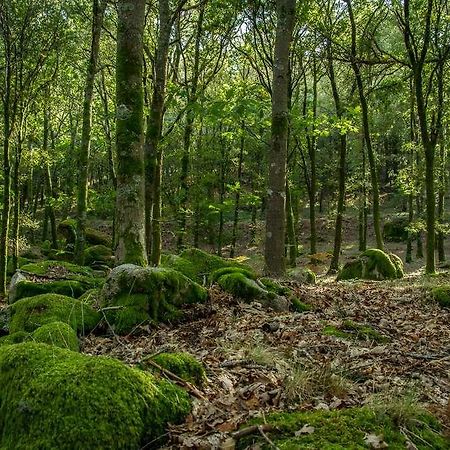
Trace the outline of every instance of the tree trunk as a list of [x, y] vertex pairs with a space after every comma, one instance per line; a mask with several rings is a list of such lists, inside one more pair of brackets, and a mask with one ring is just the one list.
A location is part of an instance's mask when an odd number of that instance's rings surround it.
[[292, 202], [291, 191], [289, 186], [289, 182], [286, 178], [286, 216], [287, 220], [286, 229], [287, 244], [288, 248], [287, 254], [289, 262], [289, 267], [296, 267], [297, 249], [297, 242], [295, 230], [295, 223], [293, 211], [292, 206]]
[[282, 275], [285, 271], [284, 243], [285, 239], [285, 196], [288, 124], [288, 97], [290, 80], [289, 61], [290, 47], [295, 19], [296, 0], [277, 0], [277, 20], [274, 57], [272, 91], [272, 114], [271, 145], [269, 155], [269, 173], [266, 220], [265, 255], [265, 270], [268, 275]]
[[91, 130], [92, 124], [92, 105], [94, 85], [99, 51], [101, 31], [103, 22], [104, 13], [106, 6], [106, 0], [93, 0], [92, 11], [92, 36], [90, 58], [88, 63], [84, 93], [81, 144], [78, 156], [78, 172], [79, 176], [78, 183], [77, 210], [77, 234], [76, 238], [74, 256], [77, 263], [82, 265], [84, 261], [85, 231], [87, 214], [88, 180]]
[[116, 264], [131, 263], [139, 265], [147, 265], [147, 256], [145, 244], [145, 202], [144, 189], [145, 183], [143, 141], [143, 89], [142, 85], [143, 41], [145, 6], [145, 0], [136, 0], [132, 3], [126, 0], [119, 0], [118, 7], [117, 56], [116, 81], [116, 109], [117, 113], [116, 126], [117, 170], [117, 200], [116, 205], [117, 233]]
[[160, 265], [161, 251], [161, 189], [162, 167], [162, 150], [160, 143], [163, 123], [165, 94], [167, 74], [167, 64], [172, 24], [168, 0], [159, 0], [159, 31], [154, 70], [154, 85], [151, 106], [147, 126], [145, 152], [146, 182], [146, 227], [147, 249], [150, 263], [155, 266]]

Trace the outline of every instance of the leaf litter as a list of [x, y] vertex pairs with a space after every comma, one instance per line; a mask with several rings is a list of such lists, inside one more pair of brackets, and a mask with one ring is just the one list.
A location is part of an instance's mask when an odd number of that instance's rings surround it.
[[[165, 351], [187, 351], [202, 361], [207, 371], [208, 381], [202, 389], [203, 399], [194, 398], [192, 411], [183, 424], [170, 427], [168, 449], [210, 449], [233, 448], [233, 437], [241, 426], [254, 417], [260, 417], [276, 411], [323, 409], [327, 410], [366, 405], [374, 396], [385, 393], [415, 391], [423, 404], [443, 421], [448, 430], [445, 413], [450, 391], [450, 311], [440, 308], [428, 299], [426, 290], [410, 283], [394, 284], [368, 282], [340, 283], [326, 281], [314, 286], [307, 286], [289, 282], [297, 297], [312, 306], [312, 311], [281, 313], [268, 310], [257, 302], [243, 303], [213, 286], [210, 290], [210, 298], [206, 304], [190, 306], [182, 323], [143, 328], [140, 336], [112, 337], [87, 336], [82, 344], [84, 353], [115, 357], [129, 364], [137, 364], [146, 356]], [[367, 326], [385, 339], [381, 342], [372, 338], [372, 333], [365, 336], [349, 332], [344, 335], [323, 333], [326, 326], [345, 331], [345, 322], [350, 320], [359, 325]], [[382, 438], [368, 434], [367, 439], [372, 448], [383, 448]], [[315, 432], [306, 423], [299, 433]]]

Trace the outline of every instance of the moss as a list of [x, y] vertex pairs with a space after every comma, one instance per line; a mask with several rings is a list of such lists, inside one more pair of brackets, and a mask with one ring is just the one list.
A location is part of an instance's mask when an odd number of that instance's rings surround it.
[[261, 278], [259, 281], [262, 283], [267, 291], [272, 292], [278, 295], [287, 296], [291, 295], [292, 291], [287, 287], [283, 286], [279, 283], [272, 279], [268, 278]]
[[[190, 354], [178, 352], [176, 353], [159, 353], [150, 359], [163, 368], [168, 370], [183, 379], [197, 386], [202, 386], [206, 379], [206, 373], [202, 364]], [[144, 369], [156, 372], [159, 370], [144, 360], [141, 365]]]
[[158, 380], [146, 372], [128, 367], [119, 361], [110, 358], [89, 356], [39, 343], [25, 343], [12, 346], [4, 346], [0, 351], [0, 442], [0, 448], [43, 449], [134, 449], [143, 447], [155, 440], [154, 445], [161, 445], [160, 437], [164, 435], [167, 423], [180, 423], [190, 410], [190, 403], [186, 393], [171, 383], [164, 380]]
[[19, 299], [49, 293], [59, 294], [75, 298], [79, 297], [86, 291], [87, 287], [83, 284], [77, 281], [71, 280], [62, 280], [43, 282], [37, 282], [24, 280], [17, 283], [15, 287], [15, 294], [13, 298], [10, 298], [10, 303], [15, 302]]
[[[404, 450], [407, 446], [407, 439], [401, 430], [407, 429], [412, 432], [406, 435], [419, 449], [432, 448], [438, 450], [448, 448], [448, 444], [443, 436], [439, 433], [440, 427], [432, 417], [422, 412], [416, 412], [415, 420], [403, 425], [397, 424], [395, 420], [387, 415], [382, 415], [366, 407], [345, 409], [337, 411], [326, 411], [278, 413], [265, 417], [265, 421], [276, 428], [276, 433], [270, 433], [270, 438], [278, 448], [293, 450], [302, 449], [327, 450], [366, 449], [370, 447], [365, 440], [368, 435], [381, 436], [391, 450]], [[243, 440], [237, 448], [241, 448], [252, 443], [259, 444], [264, 448], [271, 448], [259, 433], [255, 437]], [[311, 433], [297, 433], [306, 424], [314, 429]], [[263, 423], [263, 420], [255, 420], [250, 424]], [[429, 445], [423, 445], [426, 441]]]
[[240, 273], [244, 275], [246, 277], [250, 279], [255, 280], [257, 278], [255, 273], [249, 270], [238, 267], [226, 267], [219, 269], [212, 272], [209, 278], [210, 278], [210, 282], [213, 283], [217, 282], [220, 277], [227, 274], [234, 273]]
[[165, 268], [159, 268], [143, 267], [127, 264], [115, 268], [110, 274], [103, 288], [102, 294], [104, 307], [118, 306], [119, 308], [106, 308], [105, 312], [110, 323], [115, 326], [116, 332], [127, 333], [137, 326], [148, 320], [163, 321], [170, 321], [182, 317], [181, 305], [203, 302], [207, 299], [208, 291], [176, 270]]
[[431, 292], [433, 298], [440, 306], [445, 307], [450, 307], [450, 285], [444, 285], [433, 288]]
[[98, 263], [111, 266], [113, 265], [113, 261], [112, 252], [110, 248], [103, 245], [96, 245], [86, 248], [84, 251], [84, 263], [89, 266]]
[[216, 255], [210, 254], [198, 249], [192, 248], [184, 250], [179, 256], [169, 255], [171, 256], [164, 256], [162, 260], [162, 266], [172, 268], [182, 273], [189, 278], [201, 284], [205, 284], [205, 282], [213, 272], [223, 268], [234, 267], [242, 269], [247, 271], [253, 273], [252, 268], [233, 259], [222, 258]]
[[297, 281], [303, 284], [315, 284], [316, 282], [316, 275], [311, 269], [307, 268], [293, 268], [288, 270], [287, 275]]
[[[59, 234], [61, 234], [67, 242], [71, 244], [75, 243], [77, 235], [77, 220], [69, 218], [64, 220], [59, 223], [57, 229]], [[86, 227], [85, 230], [85, 237], [87, 244], [92, 245], [103, 245], [109, 247], [111, 246], [111, 238], [107, 234], [92, 228]]]
[[373, 341], [379, 343], [384, 343], [388, 341], [388, 338], [384, 336], [375, 330], [371, 327], [367, 325], [354, 322], [350, 320], [345, 320], [339, 328], [329, 325], [324, 328], [323, 333], [324, 334], [346, 339], [357, 339], [362, 340]]
[[79, 266], [68, 262], [48, 260], [27, 264], [22, 267], [22, 271], [30, 273], [37, 275], [45, 276], [55, 271], [65, 273], [81, 275], [91, 277], [93, 276], [93, 272], [91, 268], [83, 266]]
[[95, 289], [90, 289], [82, 294], [78, 299], [80, 301], [95, 308], [100, 307], [101, 299], [101, 290], [97, 288], [93, 288]]
[[247, 300], [251, 300], [259, 298], [268, 298], [269, 292], [259, 285], [255, 280], [248, 278], [241, 272], [235, 272], [233, 273], [229, 273], [221, 276], [217, 281], [220, 287], [225, 291], [237, 297]]
[[311, 310], [311, 306], [310, 305], [303, 302], [297, 298], [296, 297], [292, 297], [291, 300], [291, 305], [293, 310], [297, 312], [303, 312]]
[[5, 336], [0, 337], [0, 346], [4, 345], [8, 345], [20, 343], [30, 339], [31, 334], [24, 331], [19, 331]]
[[368, 249], [359, 256], [358, 259], [348, 262], [345, 265], [338, 275], [337, 280], [359, 279], [378, 280], [395, 279], [403, 277], [403, 264], [400, 258], [392, 254], [389, 255], [378, 249]]
[[79, 301], [72, 298], [56, 294], [44, 294], [36, 296], [22, 299], [9, 306], [10, 314], [10, 334], [19, 331], [31, 332], [43, 325], [57, 321], [68, 323], [75, 330], [79, 333], [83, 334], [92, 330], [96, 326], [100, 319], [100, 314], [87, 305]]
[[51, 322], [40, 327], [33, 332], [31, 336], [34, 341], [74, 351], [79, 351], [79, 341], [76, 333], [67, 323], [59, 322]]
[[48, 258], [55, 261], [62, 262], [66, 262], [70, 263], [74, 260], [74, 255], [73, 251], [67, 250], [57, 249], [59, 250], [53, 249], [48, 252]]
[[[18, 258], [17, 264], [17, 268], [20, 268], [24, 266], [25, 265], [30, 263], [30, 259], [20, 256]], [[12, 275], [14, 274], [15, 270], [13, 270], [13, 259], [12, 257], [8, 257], [7, 269], [7, 273], [8, 275]]]

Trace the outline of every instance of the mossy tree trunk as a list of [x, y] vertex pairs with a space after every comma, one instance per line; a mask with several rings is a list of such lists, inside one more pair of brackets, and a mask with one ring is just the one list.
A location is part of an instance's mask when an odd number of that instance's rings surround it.
[[292, 197], [288, 179], [286, 179], [286, 232], [287, 254], [290, 267], [296, 267], [297, 249], [297, 242], [295, 230], [295, 220], [292, 205]]
[[265, 257], [265, 272], [271, 275], [282, 275], [285, 271], [284, 243], [285, 239], [285, 202], [286, 168], [288, 137], [288, 98], [290, 82], [289, 57], [295, 18], [296, 0], [277, 0], [276, 4], [277, 10], [277, 19], [273, 69], [272, 96], [272, 112], [271, 145], [269, 155], [269, 173], [266, 218]]
[[167, 70], [167, 65], [171, 32], [173, 21], [171, 17], [170, 9], [168, 0], [159, 0], [159, 31], [154, 70], [154, 84], [151, 105], [147, 125], [145, 149], [146, 189], [146, 241], [149, 260], [152, 265], [159, 266], [161, 257], [161, 189], [162, 167], [162, 148], [160, 144], [163, 123]]
[[361, 154], [362, 158], [361, 171], [361, 195], [359, 207], [359, 250], [364, 252], [367, 248], [367, 234], [368, 212], [367, 200], [366, 167], [366, 155], [364, 142], [364, 136], [361, 140]]
[[145, 204], [144, 187], [145, 183], [143, 141], [143, 91], [142, 80], [144, 19], [145, 13], [145, 0], [136, 0], [132, 2], [125, 0], [119, 0], [118, 7], [117, 55], [116, 78], [116, 137], [117, 159], [117, 196], [116, 207], [117, 231], [116, 264], [131, 263], [139, 265], [147, 265], [147, 255], [145, 243]]
[[92, 119], [92, 107], [95, 77], [96, 74], [100, 43], [101, 32], [104, 14], [106, 7], [106, 0], [93, 0], [92, 5], [92, 35], [90, 57], [88, 62], [84, 92], [81, 142], [78, 154], [78, 183], [77, 206], [77, 233], [75, 245], [75, 261], [80, 264], [84, 263], [85, 232], [87, 213], [88, 181]]
[[[343, 218], [345, 203], [346, 162], [347, 146], [347, 136], [346, 132], [341, 132], [339, 136], [339, 157], [338, 180], [338, 196], [335, 229], [333, 255], [330, 264], [329, 273], [336, 273], [339, 268], [339, 260], [341, 251], [342, 239], [342, 232]], [[327, 60], [328, 64], [328, 74], [332, 91], [335, 106], [336, 114], [339, 120], [341, 120], [343, 116], [343, 110], [339, 93], [337, 86], [331, 48], [331, 44], [329, 44], [327, 50], [328, 56]]]
[[446, 186], [447, 182], [446, 169], [446, 162], [447, 158], [446, 151], [446, 145], [443, 133], [443, 131], [440, 138], [439, 147], [439, 181], [438, 204], [438, 219], [440, 227], [438, 231], [437, 241], [438, 259], [439, 262], [444, 262], [446, 258], [445, 255], [445, 238], [444, 233], [442, 229], [444, 222], [445, 202]]
[[360, 65], [357, 59], [357, 29], [352, 6], [351, 0], [346, 0], [351, 27], [351, 65], [355, 76], [362, 116], [362, 125], [369, 163], [369, 167], [372, 190], [372, 204], [374, 228], [377, 249], [384, 250], [384, 245], [381, 227], [381, 218], [380, 209], [379, 190], [378, 171], [375, 153], [372, 144], [371, 132], [370, 128], [368, 103], [366, 93], [364, 87]]

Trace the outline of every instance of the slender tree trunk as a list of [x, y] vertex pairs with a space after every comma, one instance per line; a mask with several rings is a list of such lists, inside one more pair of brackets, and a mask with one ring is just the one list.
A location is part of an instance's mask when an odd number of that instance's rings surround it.
[[233, 220], [232, 241], [230, 251], [230, 258], [234, 258], [235, 254], [237, 239], [239, 218], [240, 200], [241, 191], [242, 187], [242, 169], [245, 144], [244, 131], [241, 127], [240, 151], [239, 149], [238, 167], [237, 176], [238, 185], [237, 189], [235, 193], [234, 216]]
[[162, 149], [160, 144], [163, 122], [165, 94], [167, 74], [167, 64], [172, 24], [168, 0], [159, 0], [159, 31], [154, 72], [154, 86], [149, 118], [148, 116], [145, 151], [146, 179], [146, 223], [147, 247], [150, 263], [155, 266], [160, 265], [161, 251], [161, 189], [162, 167]]
[[[218, 256], [222, 256], [223, 239], [224, 221], [224, 211], [225, 189], [226, 183], [225, 179], [226, 175], [226, 146], [225, 142], [221, 142], [221, 150], [220, 173], [219, 200], [220, 205], [219, 216], [219, 226], [217, 242], [217, 252]], [[220, 128], [220, 133], [222, 133], [222, 125]]]
[[366, 174], [366, 156], [364, 142], [365, 144], [364, 137], [361, 142], [362, 163], [362, 167], [361, 171], [362, 173], [361, 190], [361, 197], [359, 211], [359, 250], [364, 252], [367, 248], [367, 232], [368, 214], [367, 197]]
[[293, 211], [292, 206], [292, 201], [291, 190], [289, 186], [289, 182], [286, 178], [286, 217], [287, 221], [286, 226], [286, 237], [288, 250], [287, 253], [290, 268], [296, 266], [297, 251], [297, 242], [295, 230], [295, 223]]
[[351, 56], [351, 63], [357, 86], [361, 109], [362, 117], [362, 125], [367, 151], [372, 188], [373, 218], [376, 241], [376, 245], [380, 250], [384, 250], [384, 245], [381, 227], [381, 219], [379, 197], [379, 189], [378, 172], [375, 153], [373, 148], [370, 129], [368, 104], [364, 88], [360, 67], [357, 61], [356, 44], [356, 26], [351, 0], [345, 0], [348, 6], [349, 16], [351, 24], [352, 35]]
[[144, 266], [148, 263], [145, 242], [145, 196], [144, 189], [145, 183], [143, 141], [143, 89], [142, 85], [143, 41], [145, 6], [145, 0], [136, 0], [132, 3], [126, 0], [119, 0], [118, 7], [117, 57], [116, 80], [116, 109], [117, 113], [116, 126], [117, 170], [117, 201], [116, 205], [117, 233], [116, 264], [131, 263]]
[[[330, 263], [329, 273], [336, 273], [339, 268], [339, 260], [341, 251], [342, 239], [342, 232], [343, 218], [345, 203], [345, 191], [346, 169], [347, 139], [347, 135], [341, 133], [339, 136], [339, 147], [338, 192], [338, 197], [336, 218], [335, 229], [334, 246], [332, 259]], [[337, 87], [333, 62], [330, 47], [328, 49], [328, 72], [334, 100], [336, 113], [339, 120], [342, 120], [343, 112], [340, 97]]]
[[438, 233], [437, 248], [438, 246], [438, 258], [439, 262], [444, 262], [446, 258], [445, 255], [445, 240], [444, 233], [442, 229], [444, 222], [445, 201], [446, 185], [447, 181], [446, 172], [446, 149], [444, 137], [442, 132], [440, 139], [439, 148], [440, 171], [439, 176], [438, 208], [438, 219], [440, 226]]
[[90, 147], [92, 120], [92, 107], [94, 84], [97, 67], [101, 32], [103, 21], [104, 12], [106, 7], [106, 0], [93, 0], [92, 5], [92, 36], [90, 56], [88, 64], [84, 91], [83, 110], [81, 144], [78, 156], [78, 175], [77, 216], [77, 232], [74, 255], [75, 261], [79, 264], [83, 264], [84, 260], [85, 236], [85, 231], [87, 214], [88, 182]]
[[285, 197], [288, 124], [288, 97], [290, 81], [289, 64], [290, 47], [295, 19], [296, 0], [277, 0], [277, 20], [274, 57], [272, 91], [272, 138], [269, 156], [269, 173], [266, 220], [265, 255], [265, 270], [268, 275], [282, 275], [285, 271], [284, 243], [285, 237]]

